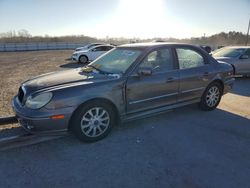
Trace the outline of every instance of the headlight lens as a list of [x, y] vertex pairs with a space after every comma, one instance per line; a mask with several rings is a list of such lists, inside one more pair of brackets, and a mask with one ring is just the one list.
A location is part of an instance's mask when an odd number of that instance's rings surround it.
[[27, 107], [33, 109], [38, 109], [44, 106], [48, 103], [49, 103], [53, 95], [51, 92], [46, 92], [48, 93], [43, 93], [36, 96], [34, 98], [31, 96], [28, 97], [25, 104], [26, 106]]

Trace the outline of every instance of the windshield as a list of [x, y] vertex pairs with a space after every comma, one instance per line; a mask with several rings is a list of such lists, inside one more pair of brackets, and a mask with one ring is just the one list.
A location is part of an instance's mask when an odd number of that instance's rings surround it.
[[122, 74], [126, 72], [126, 71], [134, 61], [138, 58], [142, 51], [141, 50], [133, 49], [117, 48], [113, 50], [112, 50], [91, 63], [90, 66], [93, 66], [99, 69], [100, 71], [105, 72], [118, 74]]
[[219, 50], [220, 51], [214, 53], [213, 56], [214, 57], [237, 57], [242, 54], [242, 53], [246, 50], [242, 48], [236, 49], [238, 48], [226, 48]]

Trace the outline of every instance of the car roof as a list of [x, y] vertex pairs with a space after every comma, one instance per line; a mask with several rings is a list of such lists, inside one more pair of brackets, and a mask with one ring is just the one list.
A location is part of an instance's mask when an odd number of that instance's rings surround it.
[[149, 42], [147, 43], [136, 43], [126, 44], [118, 46], [118, 47], [133, 48], [145, 49], [158, 47], [171, 46], [173, 45], [182, 46], [196, 47], [201, 48], [197, 45], [187, 44], [183, 43], [169, 42]]
[[105, 45], [107, 43], [87, 43], [83, 46], [78, 48], [84, 48], [88, 47], [92, 45]]
[[228, 48], [237, 49], [241, 48], [245, 49], [249, 49], [250, 47], [250, 46], [226, 46], [223, 48]]
[[106, 45], [106, 43], [89, 43], [88, 45], [90, 46], [91, 45]]
[[91, 47], [89, 50], [94, 48], [101, 47], [105, 46], [106, 48], [106, 46], [110, 47], [108, 46], [112, 47], [116, 47], [115, 46], [107, 44], [101, 44], [103, 45], [99, 45]]

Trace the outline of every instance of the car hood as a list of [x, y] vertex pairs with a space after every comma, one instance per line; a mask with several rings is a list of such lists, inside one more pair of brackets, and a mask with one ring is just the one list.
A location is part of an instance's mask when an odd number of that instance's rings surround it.
[[110, 80], [116, 79], [119, 77], [116, 75], [108, 75], [100, 74], [96, 72], [92, 72], [86, 73], [88, 72], [83, 72], [81, 68], [77, 68], [79, 69], [74, 69], [63, 71], [54, 72], [41, 75], [28, 80], [22, 84], [26, 91], [30, 92], [28, 93], [48, 88], [52, 88], [66, 86], [75, 85], [94, 84], [92, 83], [102, 82]]
[[218, 61], [220, 61], [232, 64], [233, 63], [237, 60], [235, 58], [227, 57], [213, 57]]
[[74, 52], [73, 55], [76, 55], [88, 52], [88, 50], [81, 50]]
[[78, 47], [80, 48], [77, 48], [75, 49], [80, 51], [81, 50], [87, 50], [87, 48], [85, 47]]

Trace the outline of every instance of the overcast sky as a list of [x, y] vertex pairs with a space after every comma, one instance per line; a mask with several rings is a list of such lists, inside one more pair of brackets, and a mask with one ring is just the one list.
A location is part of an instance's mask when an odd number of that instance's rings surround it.
[[0, 33], [6, 32], [12, 30], [26, 29], [33, 35], [43, 35], [47, 34], [52, 36], [71, 35], [86, 35], [100, 38], [107, 37], [138, 37], [142, 38], [165, 37], [185, 38], [192, 37], [201, 37], [205, 32], [207, 36], [220, 32], [225, 31], [225, 32], [234, 30], [246, 33], [247, 29], [247, 25], [250, 17], [250, 0], [169, 0], [76, 0], [0, 0]]

